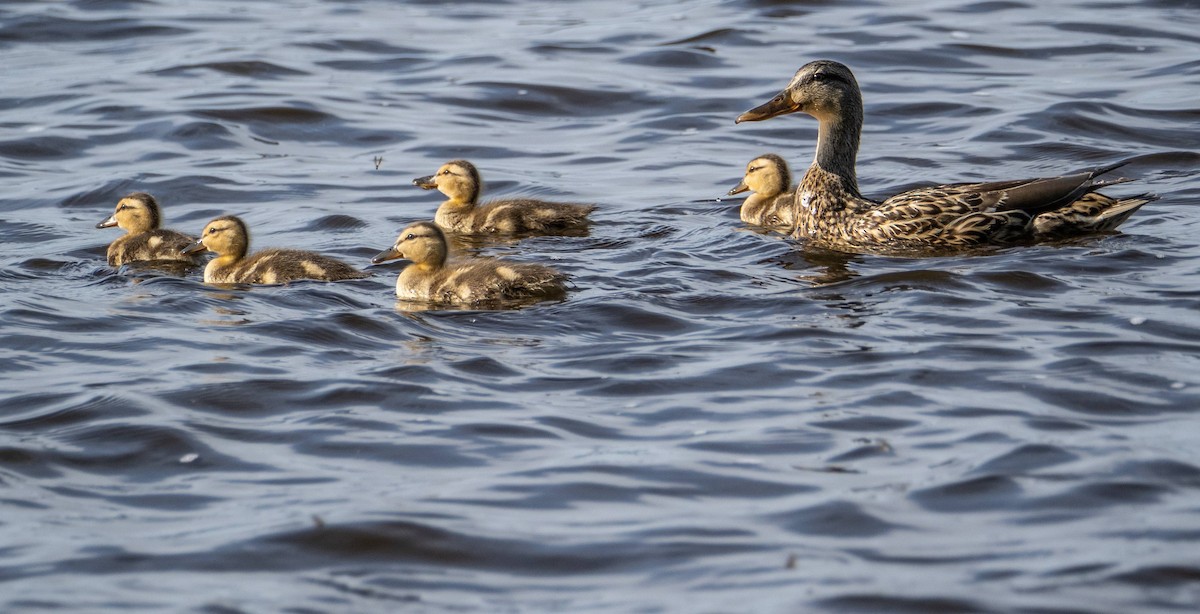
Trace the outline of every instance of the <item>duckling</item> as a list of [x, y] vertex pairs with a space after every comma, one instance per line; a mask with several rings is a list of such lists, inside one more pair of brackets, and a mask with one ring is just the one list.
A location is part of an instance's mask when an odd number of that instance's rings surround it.
[[434, 222], [445, 230], [464, 234], [507, 233], [553, 234], [583, 227], [588, 223], [587, 216], [596, 209], [594, 205], [551, 202], [533, 199], [507, 199], [478, 203], [483, 184], [475, 165], [465, 160], [454, 160], [442, 165], [434, 175], [414, 179], [412, 183], [426, 190], [437, 189], [449, 198], [437, 208]]
[[740, 209], [740, 217], [743, 222], [790, 232], [795, 226], [794, 196], [790, 170], [786, 162], [777, 154], [764, 154], [751, 161], [747, 166], [743, 180], [727, 193], [733, 195], [749, 190], [754, 192], [745, 199]]
[[909, 190], [877, 203], [860, 195], [855, 168], [863, 121], [863, 107], [860, 89], [850, 69], [831, 60], [817, 60], [801, 67], [786, 88], [769, 101], [740, 115], [734, 122], [759, 121], [798, 111], [814, 116], [819, 122], [816, 157], [795, 190], [797, 225], [792, 235], [829, 247], [851, 251], [953, 249], [1039, 238], [1047, 233], [1072, 234], [1114, 229], [1143, 205], [1158, 198], [1150, 193], [1121, 200], [1096, 193], [1097, 188], [1129, 181], [1125, 179], [1103, 180], [1098, 177], [1123, 166], [1123, 162], [1069, 175], [1009, 181], [944, 185]]
[[420, 222], [408, 226], [402, 230], [393, 246], [375, 256], [371, 261], [376, 264], [398, 258], [409, 259], [412, 263], [401, 272], [396, 282], [396, 292], [398, 299], [448, 304], [468, 304], [505, 300], [540, 300], [560, 298], [566, 293], [566, 276], [548, 267], [535, 264], [515, 263], [489, 258], [472, 258], [454, 262], [447, 262], [448, 247], [445, 235], [438, 225], [430, 222]]
[[244, 222], [238, 217], [230, 215], [215, 218], [206, 225], [199, 240], [185, 249], [184, 253], [195, 253], [207, 250], [214, 252], [218, 255], [205, 266], [204, 281], [210, 283], [280, 284], [302, 279], [329, 281], [364, 278], [367, 274], [339, 260], [311, 252], [291, 249], [266, 249], [247, 256], [249, 245], [249, 232]]
[[126, 231], [125, 235], [112, 242], [107, 249], [107, 259], [110, 266], [117, 267], [134, 262], [163, 261], [173, 261], [196, 265], [200, 263], [195, 256], [183, 254], [182, 250], [194, 242], [194, 238], [175, 231], [161, 228], [161, 210], [155, 198], [146, 192], [134, 192], [120, 199], [113, 214], [105, 220], [97, 224], [95, 228], [109, 228], [115, 226]]

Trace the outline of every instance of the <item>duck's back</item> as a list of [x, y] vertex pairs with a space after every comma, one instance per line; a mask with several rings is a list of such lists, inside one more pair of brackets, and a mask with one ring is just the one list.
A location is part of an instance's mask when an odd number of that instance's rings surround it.
[[191, 263], [199, 263], [195, 256], [185, 255], [180, 252], [193, 243], [194, 239], [176, 231], [159, 228], [136, 234], [127, 234], [117, 239], [110, 244], [107, 251], [107, 258], [110, 266], [119, 266], [134, 262], [173, 261]]
[[757, 194], [753, 194], [745, 199], [740, 210], [740, 216], [743, 222], [774, 229], [791, 230], [796, 224], [795, 199], [795, 194], [792, 189], [772, 197], [763, 197]]
[[211, 283], [279, 284], [302, 279], [329, 281], [364, 278], [367, 274], [342, 261], [312, 252], [289, 249], [265, 249], [229, 265], [222, 265], [217, 258], [210, 262], [205, 272], [205, 281]]
[[587, 217], [596, 207], [592, 205], [584, 204], [551, 202], [533, 199], [502, 199], [476, 205], [470, 215], [463, 220], [464, 229], [451, 228], [459, 232], [488, 233], [556, 232], [581, 227], [587, 224]]
[[430, 271], [413, 265], [402, 271], [397, 283], [397, 295], [403, 299], [455, 304], [466, 304], [490, 301], [557, 297], [565, 293], [566, 276], [551, 268], [535, 264], [515, 263], [492, 259], [475, 259], [462, 263], [450, 263], [443, 267]]

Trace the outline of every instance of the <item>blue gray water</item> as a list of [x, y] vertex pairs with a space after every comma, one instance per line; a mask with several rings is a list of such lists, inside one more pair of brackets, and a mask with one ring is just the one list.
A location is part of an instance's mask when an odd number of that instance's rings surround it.
[[[1196, 2], [772, 2], [481, 2], [73, 0], [0, 5], [0, 576], [2, 612], [1194, 612], [1200, 601], [1200, 106], [1200, 13]], [[733, 117], [776, 93], [802, 63], [831, 57], [855, 69], [867, 102], [859, 183], [870, 196], [924, 183], [1048, 176], [1129, 158], [1118, 194], [1161, 194], [1118, 233], [966, 257], [894, 258], [825, 252], [742, 226], [727, 192], [753, 156], [776, 151], [801, 170], [811, 158], [816, 124], [804, 115], [734, 126]], [[492, 193], [599, 203], [589, 235], [479, 244], [477, 253], [550, 263], [574, 277], [568, 299], [509, 311], [408, 311], [394, 305], [395, 266], [374, 266], [369, 280], [236, 289], [206, 287], [195, 273], [107, 268], [103, 251], [118, 231], [94, 229], [126, 192], [143, 189], [160, 197], [168, 226], [196, 234], [216, 214], [239, 213], [253, 228], [255, 245], [308, 248], [364, 265], [408, 222], [430, 218], [440, 198], [409, 184], [453, 157], [475, 161]]]

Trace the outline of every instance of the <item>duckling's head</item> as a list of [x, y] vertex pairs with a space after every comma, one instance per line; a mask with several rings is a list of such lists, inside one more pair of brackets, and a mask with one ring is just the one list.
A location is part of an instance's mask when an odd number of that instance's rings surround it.
[[124, 197], [117, 203], [114, 213], [105, 220], [97, 224], [96, 228], [106, 228], [116, 226], [129, 233], [136, 234], [159, 228], [161, 221], [161, 213], [156, 199], [150, 194], [143, 192], [134, 192]]
[[766, 120], [781, 115], [799, 111], [811, 115], [821, 121], [857, 116], [861, 119], [862, 105], [860, 89], [852, 72], [843, 64], [829, 60], [818, 60], [809, 63], [800, 68], [787, 86], [771, 100], [740, 115], [735, 122]]
[[420, 222], [409, 225], [401, 231], [394, 245], [389, 249], [379, 253], [371, 261], [376, 264], [389, 260], [400, 258], [407, 259], [419, 266], [431, 266], [438, 267], [445, 263], [448, 250], [446, 238], [441, 229], [432, 222]]
[[477, 201], [482, 187], [480, 176], [474, 165], [465, 160], [453, 160], [442, 165], [434, 175], [414, 179], [413, 184], [427, 190], [435, 188], [452, 200], [468, 203], [473, 203]]
[[729, 191], [727, 195], [733, 195], [750, 190], [764, 197], [771, 198], [785, 192], [791, 188], [791, 173], [786, 161], [776, 154], [764, 154], [751, 161], [748, 165], [743, 179], [739, 184]]
[[232, 256], [236, 259], [241, 259], [246, 255], [249, 245], [249, 233], [245, 224], [240, 218], [231, 215], [215, 218], [206, 225], [198, 241], [182, 250], [182, 254], [191, 254], [207, 250], [217, 253], [219, 257]]

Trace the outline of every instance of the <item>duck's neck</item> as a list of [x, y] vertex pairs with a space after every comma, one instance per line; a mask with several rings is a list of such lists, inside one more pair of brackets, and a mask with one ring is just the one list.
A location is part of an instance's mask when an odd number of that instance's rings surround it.
[[840, 178], [844, 188], [855, 195], [859, 194], [856, 176], [856, 159], [861, 137], [862, 111], [820, 118], [817, 148], [813, 165]]
[[240, 261], [241, 257], [236, 255], [220, 255], [209, 261], [204, 270], [204, 281], [208, 283], [222, 283], [226, 281], [226, 275], [232, 267]]

